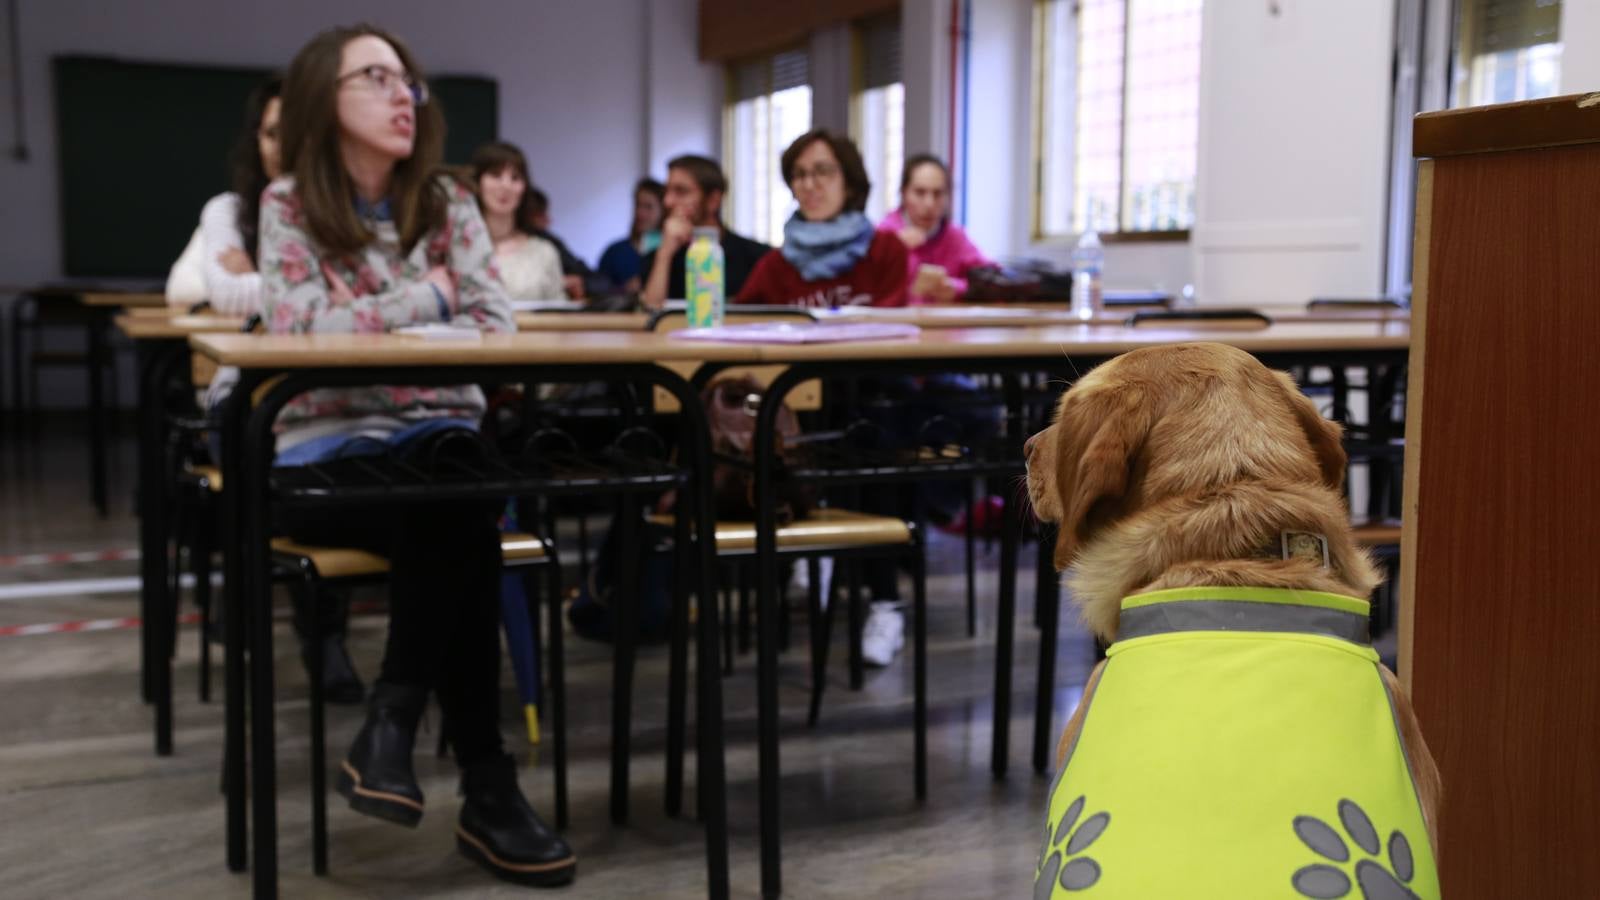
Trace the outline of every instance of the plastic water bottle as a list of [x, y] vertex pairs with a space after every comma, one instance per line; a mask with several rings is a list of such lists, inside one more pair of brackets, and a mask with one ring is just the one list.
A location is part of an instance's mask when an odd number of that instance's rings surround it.
[[715, 327], [722, 324], [724, 316], [725, 290], [725, 262], [717, 228], [695, 228], [686, 259], [687, 279], [686, 291], [688, 327], [693, 328]]
[[1071, 286], [1072, 314], [1083, 321], [1091, 320], [1100, 312], [1102, 304], [1102, 276], [1104, 261], [1104, 250], [1097, 233], [1091, 229], [1081, 236], [1072, 254], [1073, 265]]

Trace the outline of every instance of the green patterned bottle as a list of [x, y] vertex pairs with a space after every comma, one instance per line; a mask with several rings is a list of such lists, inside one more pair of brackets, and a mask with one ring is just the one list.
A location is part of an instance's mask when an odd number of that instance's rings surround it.
[[696, 228], [687, 255], [686, 264], [687, 281], [686, 290], [688, 327], [693, 328], [715, 327], [722, 323], [724, 315], [725, 291], [725, 276], [724, 255], [717, 228]]

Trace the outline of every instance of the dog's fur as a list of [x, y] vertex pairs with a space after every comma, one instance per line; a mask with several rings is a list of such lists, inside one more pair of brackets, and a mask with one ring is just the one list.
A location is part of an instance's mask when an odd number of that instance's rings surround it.
[[[1060, 523], [1054, 559], [1057, 568], [1067, 570], [1068, 584], [1086, 625], [1108, 643], [1116, 638], [1121, 598], [1158, 589], [1203, 586], [1250, 586], [1315, 590], [1366, 598], [1381, 579], [1368, 557], [1354, 542], [1341, 492], [1347, 462], [1338, 425], [1323, 418], [1286, 374], [1270, 370], [1245, 352], [1222, 344], [1196, 343], [1147, 348], [1127, 353], [1094, 369], [1061, 397], [1053, 424], [1027, 442], [1029, 496], [1040, 519]], [[1435, 852], [1440, 779], [1410, 704], [1393, 674], [1380, 666], [1390, 689]], [[1284, 530], [1322, 534], [1327, 538], [1328, 563], [1282, 559], [1278, 543]], [[1061, 739], [1058, 766], [1077, 732], [1101, 671], [1097, 666]]]

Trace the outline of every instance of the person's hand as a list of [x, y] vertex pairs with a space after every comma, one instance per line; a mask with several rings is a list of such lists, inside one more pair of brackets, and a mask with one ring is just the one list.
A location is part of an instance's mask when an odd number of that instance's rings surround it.
[[354, 295], [346, 283], [332, 267], [328, 262], [324, 261], [319, 265], [327, 284], [329, 297], [334, 305], [347, 305], [354, 301]]
[[430, 269], [425, 276], [424, 280], [436, 287], [445, 299], [448, 306], [453, 310], [457, 305], [457, 290], [455, 282], [446, 267], [439, 265]]
[[622, 286], [625, 293], [633, 294], [639, 292], [642, 287], [642, 279], [638, 276], [634, 276], [626, 281]]
[[919, 267], [911, 288], [911, 292], [918, 295], [933, 297], [944, 288], [947, 278], [946, 272], [941, 266], [926, 264]]
[[585, 295], [585, 286], [582, 276], [575, 275], [565, 275], [562, 279], [564, 290], [568, 297], [575, 300], [583, 299]]
[[689, 243], [692, 238], [694, 226], [688, 218], [674, 213], [664, 221], [661, 230], [661, 245], [657, 252], [670, 258], [676, 251]]
[[909, 224], [901, 228], [898, 235], [908, 249], [914, 249], [924, 244], [928, 236], [925, 230]]
[[940, 280], [928, 294], [929, 297], [940, 303], [951, 303], [957, 298], [958, 294], [957, 286], [953, 279], [943, 275]]
[[229, 247], [218, 256], [218, 262], [229, 274], [238, 275], [253, 273], [255, 268], [247, 254], [239, 247]]

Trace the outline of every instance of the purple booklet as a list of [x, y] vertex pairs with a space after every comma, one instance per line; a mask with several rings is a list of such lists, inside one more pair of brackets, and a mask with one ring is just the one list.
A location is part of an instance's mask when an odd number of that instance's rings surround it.
[[794, 344], [889, 340], [917, 337], [921, 330], [918, 326], [910, 324], [857, 322], [828, 324], [781, 322], [718, 326], [708, 328], [679, 330], [670, 334], [677, 339], [737, 342]]

